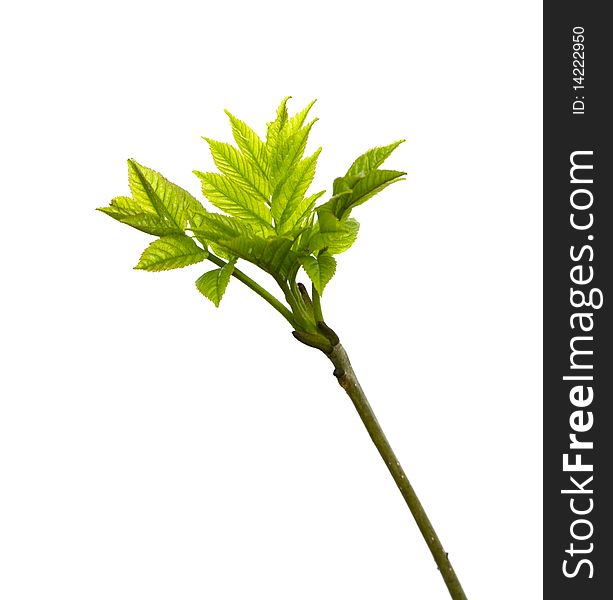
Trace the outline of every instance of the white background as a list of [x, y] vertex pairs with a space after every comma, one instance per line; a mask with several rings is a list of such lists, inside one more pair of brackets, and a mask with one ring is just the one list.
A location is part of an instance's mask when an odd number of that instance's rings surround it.
[[381, 422], [432, 518], [471, 600], [538, 599], [541, 592], [541, 10], [536, 2], [271, 2], [59, 2], [7, 3], [0, 14], [3, 70], [1, 103], [2, 235], [0, 462], [0, 597], [6, 600], [168, 600], [445, 599], [445, 586], [399, 494], [323, 355], [295, 342], [282, 318], [234, 279], [219, 310], [194, 290], [203, 265], [158, 275], [130, 270], [150, 238], [93, 210], [127, 191], [125, 158], [134, 157], [199, 196], [194, 170], [214, 167], [200, 135], [230, 141], [224, 107], [263, 132], [282, 96], [292, 95], [293, 110], [318, 97], [310, 149], [323, 146], [314, 190], [328, 187], [365, 148], [407, 138], [388, 166], [408, 171], [408, 178], [355, 212], [363, 227], [354, 249], [339, 258], [339, 270], [323, 297], [327, 321], [339, 332]]

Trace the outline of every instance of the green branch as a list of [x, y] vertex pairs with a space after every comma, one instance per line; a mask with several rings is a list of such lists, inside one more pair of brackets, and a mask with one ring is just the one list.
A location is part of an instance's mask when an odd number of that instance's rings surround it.
[[384, 433], [355, 374], [348, 357], [342, 345], [338, 342], [328, 356], [335, 368], [334, 374], [340, 384], [352, 401], [370, 437], [380, 454], [412, 514], [440, 572], [453, 600], [468, 600], [445, 550], [420, 501]]
[[[336, 256], [349, 249], [357, 238], [359, 227], [351, 212], [392, 184], [403, 180], [404, 172], [381, 167], [403, 140], [372, 148], [356, 158], [345, 174], [334, 179], [332, 197], [316, 207], [316, 202], [325, 192], [308, 192], [314, 180], [316, 165], [321, 149], [305, 157], [308, 136], [316, 120], [307, 118], [313, 103], [290, 117], [286, 98], [281, 103], [273, 120], [268, 122], [266, 138], [262, 139], [245, 123], [226, 111], [237, 147], [206, 138], [219, 173], [196, 173], [201, 180], [203, 194], [216, 211], [211, 211], [186, 190], [164, 178], [161, 174], [132, 160], [128, 160], [128, 179], [131, 196], [116, 196], [107, 207], [99, 209], [111, 218], [156, 237], [143, 252], [135, 268], [148, 271], [163, 271], [195, 265], [207, 259], [220, 268], [207, 271], [196, 280], [196, 288], [218, 307], [231, 277], [236, 278], [266, 301], [290, 323], [296, 340], [325, 352], [335, 366], [334, 374], [353, 402], [371, 438], [385, 462], [418, 525], [454, 600], [467, 600], [458, 579], [426, 514], [379, 425], [335, 332], [324, 321], [320, 295], [337, 270]], [[232, 256], [251, 263], [273, 277], [284, 295], [285, 303], [230, 263], [207, 251], [208, 246], [222, 248]], [[303, 284], [295, 280], [301, 267], [313, 285], [311, 297]]]

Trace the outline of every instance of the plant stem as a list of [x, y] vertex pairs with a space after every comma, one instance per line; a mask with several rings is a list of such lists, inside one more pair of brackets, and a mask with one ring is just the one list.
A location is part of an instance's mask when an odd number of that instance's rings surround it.
[[363, 391], [342, 345], [338, 343], [333, 348], [332, 352], [328, 356], [335, 368], [334, 373], [338, 381], [352, 401], [362, 421], [385, 463], [411, 512], [429, 548], [453, 600], [466, 600], [466, 596], [446, 553], [423, 507], [392, 449]]
[[[289, 309], [285, 306], [274, 296], [244, 273], [238, 269], [234, 268], [232, 275], [233, 276], [246, 285], [270, 304], [294, 327], [296, 326], [292, 313]], [[227, 264], [224, 260], [210, 253], [207, 258], [221, 268]]]
[[316, 321], [320, 322], [324, 321], [321, 304], [321, 298], [314, 285], [312, 287], [312, 296], [313, 308], [314, 314]]

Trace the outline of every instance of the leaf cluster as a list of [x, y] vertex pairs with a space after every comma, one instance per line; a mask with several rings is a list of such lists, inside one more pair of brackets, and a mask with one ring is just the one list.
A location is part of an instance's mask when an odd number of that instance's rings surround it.
[[[278, 309], [299, 332], [317, 342], [323, 320], [319, 298], [336, 271], [336, 256], [350, 248], [358, 236], [359, 224], [351, 215], [353, 210], [389, 185], [402, 179], [405, 172], [381, 169], [383, 163], [403, 140], [369, 150], [357, 158], [343, 176], [334, 180], [331, 198], [321, 204], [317, 203], [326, 191], [310, 192], [321, 148], [307, 154], [307, 139], [317, 119], [308, 119], [314, 101], [291, 117], [288, 113], [286, 97], [278, 107], [275, 118], [268, 123], [264, 141], [245, 123], [227, 111], [235, 145], [206, 138], [218, 172], [193, 171], [200, 178], [203, 195], [214, 210], [207, 208], [187, 191], [166, 179], [160, 174], [129, 159], [128, 178], [131, 195], [115, 197], [108, 206], [98, 209], [118, 221], [157, 237], [143, 252], [135, 268], [150, 271], [174, 269], [209, 260], [217, 266], [196, 280], [197, 289], [218, 307], [233, 274]], [[272, 276], [282, 290], [285, 303], [279, 300], [236, 268], [238, 260], [250, 262]], [[301, 268], [312, 282], [311, 297], [297, 279]]]

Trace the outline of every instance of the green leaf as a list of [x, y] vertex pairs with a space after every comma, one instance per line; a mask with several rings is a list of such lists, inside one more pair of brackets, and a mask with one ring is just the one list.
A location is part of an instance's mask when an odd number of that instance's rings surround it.
[[259, 168], [239, 151], [229, 144], [220, 142], [204, 137], [203, 139], [208, 142], [214, 161], [220, 171], [257, 198], [264, 204], [269, 201], [270, 192], [266, 174], [261, 172]]
[[235, 237], [241, 235], [253, 235], [252, 229], [237, 218], [215, 213], [206, 213], [202, 214], [198, 214], [194, 216], [192, 231], [208, 241], [214, 242]]
[[333, 197], [317, 209], [320, 229], [321, 233], [336, 231], [339, 227], [348, 217], [353, 208], [363, 203], [392, 183], [400, 181], [405, 172], [377, 169], [404, 140], [400, 140], [387, 146], [372, 148], [355, 160], [345, 175], [334, 180], [333, 189]]
[[291, 249], [294, 240], [286, 237], [274, 237], [263, 239], [251, 234], [243, 234], [232, 238], [217, 240], [216, 243], [233, 256], [237, 256], [256, 265], [272, 275], [287, 278], [298, 257]]
[[316, 100], [312, 100], [302, 111], [300, 111], [288, 120], [285, 126], [288, 131], [290, 135], [302, 128], [308, 114], [313, 105], [316, 103]]
[[350, 199], [352, 191], [347, 190], [335, 195], [328, 201], [317, 208], [319, 230], [322, 232], [333, 232], [338, 230], [342, 224], [341, 217], [336, 215], [341, 215], [345, 212], [345, 208]]
[[353, 208], [363, 203], [381, 191], [389, 185], [400, 180], [407, 173], [403, 172], [390, 170], [376, 170], [369, 172], [353, 186], [351, 196], [348, 204], [348, 208]]
[[269, 155], [275, 151], [279, 141], [279, 137], [282, 129], [288, 120], [287, 101], [292, 97], [287, 95], [281, 102], [277, 110], [276, 118], [274, 121], [267, 123], [267, 129], [266, 148]]
[[349, 218], [344, 223], [340, 224], [337, 230], [328, 232], [322, 232], [316, 231], [310, 238], [308, 248], [314, 253], [324, 249], [330, 254], [339, 254], [349, 249], [356, 240], [359, 230], [359, 224], [354, 218]]
[[360, 173], [356, 175], [347, 175], [343, 177], [336, 178], [333, 183], [333, 196], [342, 196], [343, 194], [347, 194], [347, 192], [351, 192], [353, 188], [359, 181], [365, 177], [365, 173]]
[[135, 268], [150, 271], [161, 271], [184, 267], [193, 264], [200, 262], [206, 258], [208, 253], [197, 245], [191, 238], [184, 235], [169, 235], [156, 240], [149, 245], [142, 254], [139, 262]]
[[335, 179], [334, 186], [335, 194], [332, 198], [317, 209], [319, 220], [320, 231], [324, 232], [335, 231], [339, 228], [340, 224], [346, 220], [354, 207], [362, 204], [389, 185], [402, 179], [405, 172], [385, 170], [376, 170], [357, 176], [350, 176], [349, 179], [341, 178]]
[[345, 177], [367, 172], [376, 169], [383, 164], [383, 163], [399, 145], [406, 141], [403, 139], [395, 142], [389, 145], [381, 147], [375, 147], [369, 150], [356, 159], [347, 172]]
[[228, 261], [234, 260], [238, 258], [228, 251], [211, 241], [208, 245], [209, 245], [214, 254]]
[[299, 205], [295, 214], [295, 222], [293, 228], [300, 227], [312, 217], [316, 202], [325, 193], [325, 189], [304, 199]]
[[123, 217], [147, 214], [157, 217], [157, 213], [153, 207], [149, 202], [140, 202], [132, 198], [123, 196], [112, 198], [109, 207], [99, 208], [99, 210], [120, 221]]
[[196, 286], [198, 290], [218, 307], [227, 287], [234, 269], [234, 261], [231, 261], [222, 267], [205, 273], [196, 280]]
[[128, 160], [129, 182], [133, 198], [136, 203], [151, 207], [167, 227], [178, 232], [184, 231], [191, 216], [195, 213], [204, 210], [201, 204], [189, 192], [165, 179], [161, 174], [139, 164], [135, 160]]
[[163, 236], [175, 234], [177, 233], [175, 228], [170, 226], [158, 217], [143, 213], [138, 215], [126, 216], [119, 221], [136, 229], [155, 236]]
[[234, 116], [227, 109], [226, 112], [230, 120], [234, 138], [240, 150], [257, 168], [262, 176], [266, 179], [268, 172], [268, 153], [265, 144], [255, 132], [245, 123]]
[[295, 253], [290, 250], [293, 243], [293, 238], [276, 236], [265, 238], [257, 236], [253, 230], [239, 219], [214, 213], [208, 213], [197, 217], [197, 225], [193, 231], [209, 242], [213, 248], [219, 247], [229, 256], [240, 257], [258, 266], [273, 275], [279, 274], [285, 278], [292, 266], [296, 261]]
[[291, 174], [304, 155], [309, 134], [317, 119], [315, 119], [306, 126], [292, 133], [288, 127], [284, 128], [279, 137], [279, 142], [275, 150], [270, 152], [270, 175], [271, 187], [273, 195], [283, 184]]
[[294, 242], [292, 246], [292, 250], [301, 255], [310, 253], [309, 246], [309, 242], [316, 228], [314, 224], [315, 214], [311, 213], [306, 219], [302, 225], [298, 230], [294, 230], [291, 235], [294, 238]]
[[228, 177], [215, 173], [203, 173], [196, 171], [194, 172], [201, 180], [203, 193], [212, 204], [230, 215], [244, 220], [256, 226], [256, 230], [264, 235], [274, 232], [271, 213], [267, 205], [260, 199], [251, 194]]
[[152, 207], [145, 207], [128, 197], [117, 197], [113, 199], [108, 207], [103, 207], [96, 209], [122, 223], [127, 224], [143, 232], [158, 236], [170, 234], [175, 231], [174, 227], [169, 227], [155, 212]]
[[314, 178], [317, 159], [321, 151], [321, 147], [311, 156], [301, 161], [294, 169], [292, 173], [281, 187], [277, 194], [273, 196], [271, 208], [273, 216], [275, 220], [275, 226], [278, 232], [285, 233], [291, 230], [302, 215], [304, 211], [299, 210], [305, 195]]
[[325, 287], [335, 273], [336, 267], [336, 260], [330, 254], [324, 253], [317, 257], [309, 256], [300, 257], [299, 259], [305, 271], [312, 282], [317, 292], [321, 295]]
[[220, 248], [229, 256], [242, 258], [260, 267], [272, 275], [280, 274], [284, 277], [296, 260], [295, 254], [289, 251], [293, 243], [293, 239], [288, 237], [273, 237], [263, 238], [258, 236], [238, 219], [212, 213], [199, 216], [199, 227], [193, 230], [207, 240], [216, 251]]

